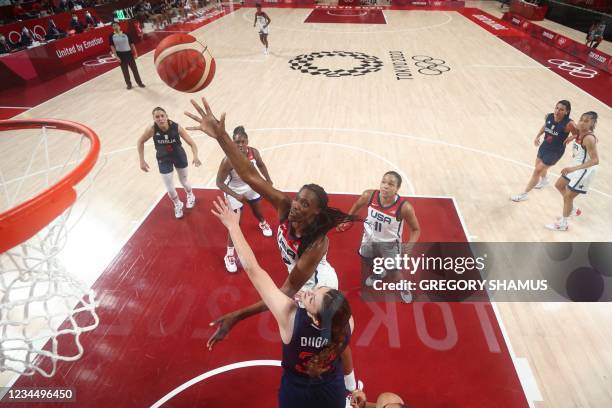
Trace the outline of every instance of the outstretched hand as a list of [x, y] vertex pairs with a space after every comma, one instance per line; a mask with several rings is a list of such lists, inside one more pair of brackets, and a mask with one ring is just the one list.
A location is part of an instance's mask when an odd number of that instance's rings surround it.
[[225, 113], [221, 113], [220, 119], [217, 119], [212, 112], [205, 98], [202, 96], [202, 107], [192, 98], [191, 103], [196, 110], [198, 115], [185, 111], [185, 115], [198, 122], [198, 126], [187, 127], [186, 130], [199, 130], [204, 132], [211, 137], [216, 139], [226, 133], [225, 126]]
[[211, 351], [216, 343], [222, 341], [237, 322], [239, 320], [231, 313], [229, 313], [215, 320], [208, 325], [212, 326], [216, 326], [217, 328], [214, 334], [208, 339], [206, 347]]
[[229, 206], [229, 204], [226, 198], [217, 197], [217, 200], [213, 202], [214, 209], [211, 209], [212, 214], [216, 216], [223, 223], [226, 228], [230, 229], [230, 227], [239, 225], [240, 218], [240, 214], [238, 212], [234, 212]]

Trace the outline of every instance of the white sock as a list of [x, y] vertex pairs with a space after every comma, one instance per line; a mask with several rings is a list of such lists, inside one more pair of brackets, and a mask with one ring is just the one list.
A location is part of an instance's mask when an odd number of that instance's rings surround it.
[[175, 206], [178, 205], [179, 205], [180, 201], [178, 194], [176, 196], [172, 197], [170, 197], [173, 202]]
[[559, 225], [566, 226], [568, 222], [568, 218], [566, 217], [562, 217], [560, 223], [561, 224]]
[[234, 256], [234, 252], [235, 248], [233, 247], [229, 247], [228, 245], [227, 250], [227, 251], [226, 255], [230, 256]]
[[354, 371], [354, 370], [349, 374], [344, 376], [345, 389], [351, 392], [354, 391], [357, 387]]

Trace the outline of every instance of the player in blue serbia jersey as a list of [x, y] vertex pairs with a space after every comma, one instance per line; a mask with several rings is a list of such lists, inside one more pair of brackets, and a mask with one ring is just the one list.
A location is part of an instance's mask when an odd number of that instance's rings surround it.
[[[524, 192], [511, 197], [511, 201], [518, 202], [528, 200], [528, 194], [533, 188], [540, 189], [549, 184], [547, 177], [547, 173], [548, 169], [557, 163], [563, 155], [565, 151], [565, 146], [570, 142], [578, 135], [578, 131], [575, 122], [570, 118], [571, 106], [570, 102], [566, 100], [561, 100], [556, 105], [553, 113], [550, 113], [545, 116], [545, 122], [539, 131], [534, 141], [535, 146], [539, 146], [538, 152], [533, 173], [525, 188]], [[544, 133], [544, 138], [541, 142], [540, 138]], [[570, 133], [573, 135], [569, 138]]]
[[283, 373], [278, 398], [280, 408], [344, 408], [346, 403], [346, 393], [340, 356], [349, 343], [352, 330], [352, 322], [350, 305], [342, 293], [335, 289], [320, 286], [315, 289], [301, 292], [299, 299], [293, 299], [279, 289], [269, 275], [258, 263], [240, 228], [238, 214], [232, 211], [227, 201], [219, 198], [214, 204], [213, 214], [218, 217], [228, 230], [246, 274], [277, 322], [282, 342], [282, 361]]
[[160, 107], [155, 107], [152, 112], [154, 120], [153, 126], [148, 126], [137, 142], [137, 148], [140, 160], [140, 168], [147, 173], [150, 168], [144, 158], [144, 145], [147, 140], [153, 138], [159, 170], [167, 190], [168, 194], [174, 205], [175, 218], [182, 218], [184, 204], [179, 198], [174, 185], [173, 176], [175, 167], [178, 174], [179, 180], [186, 192], [186, 206], [189, 210], [195, 206], [196, 199], [188, 179], [188, 161], [186, 153], [182, 146], [181, 138], [191, 147], [193, 158], [193, 165], [197, 167], [201, 165], [198, 155], [197, 145], [183, 127], [168, 118], [166, 111]]

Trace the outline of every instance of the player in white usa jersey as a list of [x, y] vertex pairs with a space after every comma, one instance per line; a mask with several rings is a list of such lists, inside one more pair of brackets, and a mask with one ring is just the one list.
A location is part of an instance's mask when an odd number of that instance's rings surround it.
[[[186, 112], [186, 115], [198, 122], [198, 126], [187, 128], [194, 130], [200, 130], [216, 140], [243, 181], [275, 207], [278, 213], [280, 226], [277, 234], [287, 238], [279, 240], [279, 248], [284, 261], [288, 265], [295, 263], [290, 269], [288, 278], [280, 289], [291, 298], [306, 285], [313, 276], [317, 276], [325, 270], [325, 275], [329, 277], [330, 269], [323, 266], [328, 264], [325, 259], [329, 244], [327, 233], [341, 224], [358, 219], [328, 205], [328, 196], [323, 188], [315, 184], [305, 184], [293, 199], [285, 193], [276, 189], [263, 178], [240, 151], [225, 130], [225, 114], [222, 114], [219, 120], [215, 118], [205, 99], [202, 97], [202, 108], [195, 101], [191, 101], [199, 116]], [[235, 324], [244, 319], [267, 310], [266, 305], [261, 301], [253, 305], [226, 314], [213, 322], [218, 328], [208, 341], [207, 346], [211, 349], [215, 343], [223, 339]], [[342, 354], [343, 369], [345, 376], [345, 384], [348, 391], [352, 391], [357, 387], [353, 371], [351, 349], [347, 347]], [[286, 255], [291, 255], [291, 259], [284, 260]]]
[[257, 25], [259, 33], [260, 40], [264, 46], [264, 54], [268, 55], [269, 42], [268, 44], [269, 25], [271, 20], [267, 13], [263, 12], [261, 8], [261, 4], [256, 4], [256, 10], [254, 22], [253, 27]]
[[[221, 162], [217, 175], [216, 182], [217, 187], [224, 192], [233, 211], [241, 213], [244, 202], [248, 204], [254, 215], [259, 220], [259, 227], [265, 237], [272, 237], [272, 231], [261, 213], [260, 202], [260, 195], [251, 189], [250, 186], [243, 181], [233, 168], [231, 162], [225, 157]], [[243, 126], [239, 126], [234, 129], [233, 135], [233, 139], [239, 149], [247, 158], [251, 163], [259, 169], [267, 181], [272, 184], [267, 168], [258, 150], [252, 147], [248, 146], [248, 136]], [[237, 272], [237, 267], [233, 243], [230, 236], [228, 235], [227, 251], [224, 260], [225, 265], [228, 272], [233, 273]]]
[[574, 166], [564, 168], [561, 172], [561, 176], [557, 181], [555, 186], [563, 197], [563, 215], [557, 222], [545, 225], [546, 228], [556, 231], [568, 231], [568, 218], [572, 215], [580, 215], [580, 209], [574, 209], [573, 202], [576, 197], [580, 194], [586, 194], [596, 172], [599, 162], [599, 158], [597, 150], [597, 139], [593, 132], [597, 123], [598, 114], [594, 112], [590, 111], [582, 115], [578, 124], [579, 136], [574, 140], [573, 153]]
[[[383, 278], [384, 274], [377, 275], [373, 273], [373, 259], [377, 257], [392, 258], [402, 254], [402, 235], [404, 223], [408, 224], [410, 231], [408, 243], [416, 242], [420, 236], [421, 230], [413, 208], [408, 202], [397, 194], [402, 182], [401, 176], [396, 171], [388, 171], [382, 178], [379, 190], [365, 190], [359, 199], [354, 203], [349, 212], [350, 216], [358, 213], [360, 209], [367, 205], [367, 215], [364, 225], [364, 232], [359, 253], [362, 258], [362, 274], [365, 279], [365, 286], [372, 286], [375, 280]], [[404, 291], [399, 294], [405, 303], [409, 303], [413, 300], [410, 291]]]

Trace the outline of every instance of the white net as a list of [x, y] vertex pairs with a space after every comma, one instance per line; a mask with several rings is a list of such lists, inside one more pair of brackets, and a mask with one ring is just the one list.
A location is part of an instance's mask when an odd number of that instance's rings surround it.
[[[64, 268], [58, 257], [65, 245], [70, 227], [68, 222], [73, 211], [71, 206], [43, 229], [26, 241], [0, 254], [0, 371], [11, 371], [25, 375], [39, 374], [49, 378], [56, 373], [58, 361], [73, 361], [79, 359], [84, 353], [81, 336], [85, 332], [93, 330], [100, 322], [95, 310], [96, 303], [93, 292]], [[90, 147], [88, 138], [77, 133], [43, 127], [43, 129], [10, 131], [21, 135], [11, 141], [30, 146], [24, 150], [32, 154], [29, 159], [10, 156], [9, 164], [3, 161], [0, 170], [3, 196], [1, 212], [34, 196], [53, 184], [80, 163]], [[93, 182], [93, 172], [79, 184], [77, 201], [87, 191]], [[11, 147], [5, 132], [0, 132], [0, 148]], [[71, 149], [65, 148], [73, 142], [75, 147]]]

